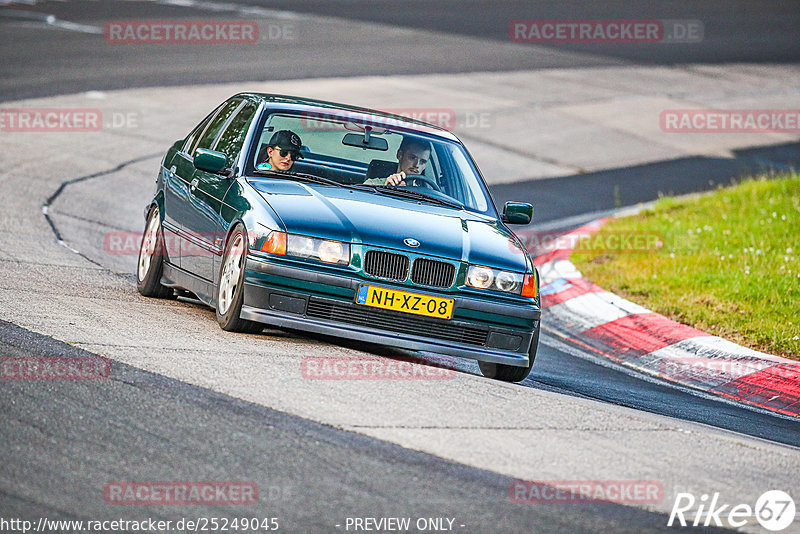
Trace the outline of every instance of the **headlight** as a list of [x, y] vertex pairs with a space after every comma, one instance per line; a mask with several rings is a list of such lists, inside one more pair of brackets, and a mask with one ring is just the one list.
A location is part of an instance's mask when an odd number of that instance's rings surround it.
[[515, 293], [521, 281], [522, 277], [514, 273], [500, 271], [495, 278], [495, 286], [502, 291]]
[[291, 235], [289, 238], [289, 250], [290, 254], [305, 257], [314, 257], [315, 245], [314, 240], [308, 237]]
[[479, 266], [470, 266], [467, 277], [468, 284], [479, 289], [486, 289], [490, 288], [494, 280], [494, 275], [492, 269]]
[[331, 240], [326, 240], [304, 236], [289, 234], [287, 241], [287, 255], [317, 260], [329, 263], [348, 265], [350, 262], [350, 253], [349, 244]]
[[[327, 263], [340, 263], [345, 259], [343, 243], [327, 240], [320, 243], [317, 250], [318, 254], [320, 260]], [[349, 263], [349, 253], [348, 258], [344, 263]]]
[[498, 270], [483, 266], [470, 265], [467, 274], [467, 284], [478, 289], [489, 289], [521, 295], [525, 276], [524, 274]]

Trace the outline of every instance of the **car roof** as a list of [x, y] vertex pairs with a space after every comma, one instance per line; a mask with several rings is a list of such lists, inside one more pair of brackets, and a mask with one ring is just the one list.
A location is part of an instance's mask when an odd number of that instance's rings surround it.
[[274, 109], [282, 109], [298, 111], [323, 116], [349, 115], [353, 118], [367, 123], [374, 122], [395, 124], [400, 127], [406, 129], [437, 136], [461, 144], [460, 140], [451, 132], [435, 125], [404, 116], [362, 107], [333, 102], [294, 96], [262, 93], [242, 92], [230, 98], [247, 98], [260, 103], [264, 103]]

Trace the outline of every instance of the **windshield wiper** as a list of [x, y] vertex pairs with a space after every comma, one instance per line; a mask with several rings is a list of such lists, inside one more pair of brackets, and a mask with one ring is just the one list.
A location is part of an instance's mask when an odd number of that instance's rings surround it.
[[307, 173], [286, 171], [266, 170], [256, 169], [253, 173], [260, 174], [267, 174], [290, 178], [299, 178], [310, 182], [341, 187], [346, 188], [366, 190], [371, 190], [371, 186], [365, 186], [361, 184], [344, 184], [331, 179], [320, 176]]
[[298, 173], [287, 171], [266, 170], [260, 169], [255, 169], [253, 173], [260, 174], [267, 174], [290, 178], [300, 178], [308, 181], [327, 185], [331, 185], [344, 187], [344, 184], [342, 184], [333, 180], [323, 177], [306, 173]]
[[253, 173], [273, 175], [290, 179], [297, 178], [316, 183], [353, 189], [375, 191], [381, 193], [410, 199], [426, 201], [459, 209], [463, 209], [465, 205], [455, 200], [447, 200], [440, 198], [427, 195], [419, 192], [402, 189], [392, 186], [385, 186], [361, 184], [344, 184], [328, 178], [307, 173], [297, 172], [255, 169]]
[[377, 191], [381, 193], [390, 194], [397, 196], [411, 199], [427, 201], [459, 209], [463, 209], [465, 205], [455, 200], [446, 200], [441, 198], [428, 195], [415, 191], [400, 189], [394, 186], [381, 186], [373, 185], [372, 187]]

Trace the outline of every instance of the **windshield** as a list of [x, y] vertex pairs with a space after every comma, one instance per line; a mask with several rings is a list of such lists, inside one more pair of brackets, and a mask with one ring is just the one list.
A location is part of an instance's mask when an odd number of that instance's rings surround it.
[[[442, 205], [495, 215], [490, 198], [469, 155], [460, 144], [418, 131], [413, 131], [388, 121], [378, 122], [375, 117], [353, 113], [326, 110], [318, 113], [281, 111], [269, 113], [263, 123], [258, 141], [253, 147], [247, 163], [248, 171], [283, 171], [313, 175], [348, 186], [364, 184], [377, 194], [394, 194], [413, 201], [430, 199]], [[294, 133], [300, 140], [299, 156], [293, 156], [289, 169], [281, 168], [289, 159], [287, 152], [297, 153], [296, 146], [289, 146]], [[404, 183], [393, 183], [388, 177], [402, 171], [407, 176]], [[283, 163], [269, 158], [280, 158], [281, 150], [269, 147], [272, 140], [283, 152]]]

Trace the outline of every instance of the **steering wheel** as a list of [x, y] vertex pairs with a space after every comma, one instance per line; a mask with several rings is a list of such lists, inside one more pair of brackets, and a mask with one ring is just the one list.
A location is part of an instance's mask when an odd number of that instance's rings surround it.
[[437, 191], [441, 192], [441, 189], [434, 179], [425, 175], [419, 174], [408, 174], [407, 172], [405, 179], [407, 183], [410, 181], [418, 182], [422, 182], [428, 187]]

